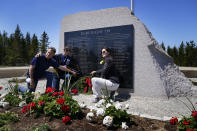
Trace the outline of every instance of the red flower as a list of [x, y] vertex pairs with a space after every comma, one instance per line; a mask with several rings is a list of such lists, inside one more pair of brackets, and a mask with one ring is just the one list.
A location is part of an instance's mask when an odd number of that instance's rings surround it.
[[0, 86], [0, 90], [4, 87]]
[[20, 111], [25, 114], [26, 114], [27, 110], [27, 106], [24, 106], [22, 110]]
[[32, 103], [29, 103], [27, 109], [28, 107], [28, 110], [32, 109], [36, 109], [36, 105], [33, 101]]
[[64, 116], [62, 120], [63, 122], [64, 123], [68, 123], [70, 121], [70, 117], [69, 116], [65, 116], [65, 118]]
[[51, 95], [54, 96], [58, 96], [60, 94], [57, 92], [55, 92]]
[[193, 117], [197, 117], [197, 111], [192, 111], [192, 115]]
[[189, 125], [190, 123], [190, 121], [188, 121], [188, 122], [184, 120], [183, 125]]
[[84, 92], [86, 93], [88, 89], [88, 87], [86, 85]]
[[195, 129], [186, 129], [186, 131], [195, 131]]
[[69, 109], [69, 106], [67, 105], [62, 105], [61, 109], [65, 112], [67, 111], [68, 113]]
[[72, 89], [71, 91], [75, 96], [78, 92], [78, 90], [76, 89]]
[[64, 94], [64, 92], [62, 91], [58, 93], [61, 95], [59, 96], [63, 96]]
[[85, 90], [83, 91], [87, 92], [88, 91], [88, 87], [92, 88], [91, 81], [92, 80], [88, 77], [86, 77], [85, 82]]
[[48, 87], [45, 92], [46, 93], [50, 93], [56, 90], [56, 89], [52, 87]]
[[55, 101], [59, 104], [64, 104], [64, 101], [66, 101], [62, 98], [58, 99]]
[[41, 106], [44, 104], [44, 101], [39, 101], [38, 105]]
[[172, 117], [170, 120], [170, 124], [172, 125], [176, 125], [178, 123], [178, 119], [176, 117]]

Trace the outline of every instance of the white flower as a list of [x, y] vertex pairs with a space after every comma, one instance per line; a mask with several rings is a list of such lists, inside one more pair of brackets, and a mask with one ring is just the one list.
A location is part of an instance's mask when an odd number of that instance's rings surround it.
[[114, 102], [111, 98], [110, 101], [112, 104]]
[[109, 116], [106, 116], [103, 120], [103, 125], [106, 125], [108, 127], [112, 126], [113, 122], [113, 118]]
[[86, 119], [91, 121], [93, 119], [94, 115], [94, 113], [90, 112], [88, 114], [87, 112]]
[[105, 112], [105, 110], [101, 108], [98, 108], [96, 112], [96, 115], [99, 116], [99, 115], [104, 116]]
[[103, 106], [99, 103], [97, 103], [96, 102], [95, 107], [100, 108]]
[[124, 130], [128, 129], [128, 125], [127, 127], [126, 122], [122, 122], [122, 129], [126, 129]]
[[118, 103], [115, 105], [116, 110], [117, 109], [118, 111], [118, 109], [122, 109], [122, 104]]
[[129, 109], [129, 104], [126, 104], [125, 107], [125, 109]]
[[94, 106], [90, 106], [90, 111], [97, 111], [97, 108]]
[[85, 104], [81, 103], [80, 106], [80, 108], [84, 109], [88, 106]]
[[34, 94], [34, 99], [38, 99], [41, 95], [41, 93], [39, 91], [37, 92], [32, 93]]
[[19, 107], [23, 107], [27, 105], [25, 101], [23, 101], [19, 103]]
[[105, 99], [101, 99], [98, 103], [102, 105], [105, 103]]
[[28, 83], [30, 83], [31, 79], [29, 78], [27, 78], [26, 81]]
[[107, 108], [111, 106], [113, 105], [109, 103], [106, 105], [106, 109]]

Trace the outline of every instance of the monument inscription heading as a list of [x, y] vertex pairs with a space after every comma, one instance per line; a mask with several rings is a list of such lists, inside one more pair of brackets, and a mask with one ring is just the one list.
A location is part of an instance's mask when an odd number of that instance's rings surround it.
[[123, 80], [121, 84], [121, 87], [126, 88], [133, 88], [133, 57], [134, 51], [133, 53], [134, 39], [134, 30], [133, 25], [125, 25], [121, 26], [118, 26], [102, 28], [92, 29], [88, 30], [84, 30], [69, 32], [64, 32], [64, 46], [68, 45], [72, 47], [72, 56], [77, 60], [79, 64], [83, 74], [88, 74], [92, 71], [101, 68], [102, 65], [98, 63], [102, 60], [101, 55], [101, 51], [102, 47], [107, 46], [112, 49], [113, 53], [112, 56], [113, 56], [116, 67], [118, 69]]

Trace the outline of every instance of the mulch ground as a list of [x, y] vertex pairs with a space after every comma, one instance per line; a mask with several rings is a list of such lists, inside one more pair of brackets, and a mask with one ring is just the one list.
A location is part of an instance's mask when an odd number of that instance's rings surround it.
[[[61, 119], [59, 119], [48, 117], [44, 115], [42, 115], [36, 118], [34, 113], [29, 116], [25, 116], [22, 112], [21, 114], [21, 108], [19, 107], [13, 107], [15, 108], [6, 109], [8, 110], [17, 114], [18, 114], [19, 118], [19, 122], [18, 122], [11, 124], [11, 128], [16, 131], [29, 131], [32, 127], [42, 125], [45, 123], [48, 123], [49, 127], [50, 127], [51, 131], [98, 131], [113, 130], [122, 131], [124, 130], [120, 128], [118, 129], [108, 129], [104, 126], [102, 125], [102, 121], [99, 121], [95, 123], [91, 123], [85, 118], [86, 114], [90, 111], [86, 110], [83, 110], [83, 117], [80, 119], [73, 120], [68, 124], [64, 124]], [[177, 129], [177, 127], [172, 125], [171, 126], [169, 122], [167, 122], [156, 120], [149, 119], [145, 118], [142, 118], [138, 116], [133, 116], [133, 120], [135, 123], [135, 125], [134, 125], [127, 130], [130, 131], [176, 131]], [[1, 113], [5, 111], [5, 109], [0, 108], [0, 111]]]

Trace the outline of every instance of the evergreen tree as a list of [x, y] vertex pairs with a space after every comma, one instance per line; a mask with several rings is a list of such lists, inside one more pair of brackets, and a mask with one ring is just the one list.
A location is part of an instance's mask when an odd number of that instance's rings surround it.
[[32, 39], [31, 50], [30, 57], [33, 58], [39, 51], [39, 42], [36, 35], [34, 33]]
[[49, 43], [49, 38], [46, 32], [44, 31], [42, 35], [41, 36], [40, 43], [40, 47], [41, 53], [46, 53]]
[[181, 44], [179, 47], [179, 51], [177, 52], [179, 52], [178, 56], [179, 66], [185, 66], [185, 46], [183, 40]]
[[11, 65], [9, 64], [10, 62], [9, 63], [10, 58], [10, 54], [12, 51], [12, 45], [9, 38], [8, 39], [7, 32], [4, 31], [2, 37], [2, 41], [4, 48], [4, 52], [2, 65]]
[[49, 38], [46, 32], [43, 32], [43, 33], [40, 40], [41, 43], [40, 48], [39, 47], [39, 42], [37, 36], [34, 34], [32, 38], [31, 38], [29, 33], [27, 31], [25, 39], [22, 34], [19, 26], [18, 24], [17, 26], [14, 33], [12, 33], [8, 38], [8, 34], [4, 31], [2, 34], [0, 31], [0, 65], [13, 66], [18, 65], [22, 65], [29, 64], [32, 59], [39, 51], [39, 50], [45, 53], [49, 44], [48, 39], [49, 41]]
[[25, 39], [22, 35], [20, 42], [22, 48], [21, 53], [21, 57], [23, 61], [23, 65], [27, 63], [28, 55], [28, 51]]
[[172, 56], [175, 64], [179, 65], [178, 60], [178, 50], [176, 46], [174, 46], [172, 52]]
[[188, 42], [186, 42], [185, 54], [186, 62], [186, 66], [194, 66], [195, 54], [195, 50], [196, 46], [194, 42], [192, 41]]
[[167, 48], [167, 52], [169, 56], [173, 57], [173, 53], [171, 48], [170, 47], [169, 45]]
[[14, 35], [14, 40], [12, 44], [12, 48], [13, 50], [10, 57], [11, 57], [11, 65], [19, 65], [24, 64], [23, 54], [23, 50], [24, 48], [22, 44], [22, 41], [21, 40], [23, 36], [20, 29], [19, 25], [17, 25]]
[[162, 41], [161, 47], [162, 47], [165, 52], [166, 49], [164, 43]]
[[31, 39], [29, 31], [28, 33], [27, 31], [25, 39], [27, 54], [26, 63], [29, 64], [32, 58], [31, 55]]

